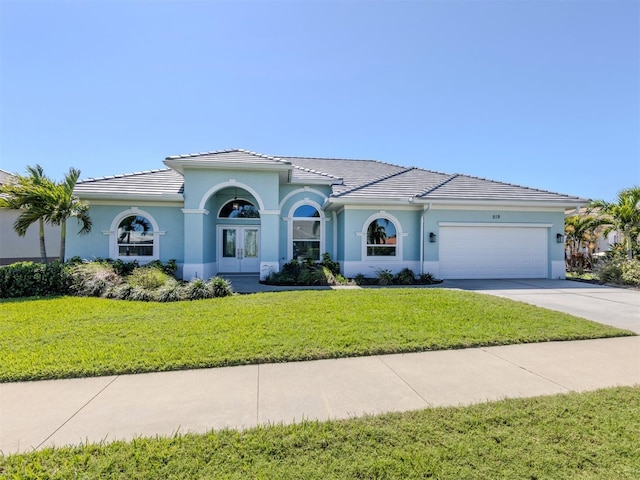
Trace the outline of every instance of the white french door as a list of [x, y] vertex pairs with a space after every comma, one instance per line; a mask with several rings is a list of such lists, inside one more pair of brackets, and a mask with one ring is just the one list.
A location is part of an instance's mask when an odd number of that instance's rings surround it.
[[226, 273], [256, 273], [260, 271], [259, 242], [260, 226], [218, 226], [218, 271]]

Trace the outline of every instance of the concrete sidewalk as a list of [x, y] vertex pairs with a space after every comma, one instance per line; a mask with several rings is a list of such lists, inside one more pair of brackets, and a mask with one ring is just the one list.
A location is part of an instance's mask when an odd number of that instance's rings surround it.
[[597, 340], [545, 343], [329, 360], [78, 379], [0, 384], [0, 451], [5, 455], [49, 446], [129, 439], [139, 436], [171, 435], [177, 432], [201, 432], [228, 427], [243, 428], [278, 422], [288, 423], [306, 419], [335, 419], [393, 411], [403, 411], [434, 406], [461, 405], [513, 397], [522, 397], [590, 390], [610, 386], [640, 384], [640, 336]]

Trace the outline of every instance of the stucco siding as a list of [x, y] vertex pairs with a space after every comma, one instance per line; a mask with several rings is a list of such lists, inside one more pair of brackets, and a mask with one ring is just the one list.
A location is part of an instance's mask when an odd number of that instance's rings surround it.
[[[116, 217], [136, 206], [128, 205], [92, 205], [89, 212], [93, 225], [92, 231], [84, 235], [77, 234], [77, 229], [72, 218], [67, 228], [67, 258], [78, 256], [85, 259], [106, 258], [111, 257], [109, 230]], [[184, 226], [183, 215], [180, 207], [154, 206], [142, 206], [139, 210], [149, 214], [157, 224], [159, 232], [164, 232], [159, 238], [159, 260], [165, 262], [171, 259], [176, 259], [179, 263], [183, 262], [184, 242]]]

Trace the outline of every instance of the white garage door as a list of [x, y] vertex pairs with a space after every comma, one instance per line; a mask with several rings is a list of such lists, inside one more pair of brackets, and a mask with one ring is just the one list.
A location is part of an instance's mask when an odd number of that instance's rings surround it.
[[497, 227], [475, 226], [441, 226], [439, 230], [439, 255], [440, 277], [454, 279], [540, 278], [547, 278], [547, 265], [548, 261], [547, 244], [548, 229], [537, 227]]

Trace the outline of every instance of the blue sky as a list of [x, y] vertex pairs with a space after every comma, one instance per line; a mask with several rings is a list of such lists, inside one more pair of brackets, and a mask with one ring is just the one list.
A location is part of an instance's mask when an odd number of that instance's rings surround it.
[[640, 183], [640, 2], [560, 0], [528, 1], [253, 1], [60, 1], [0, 0], [0, 169], [23, 173], [26, 166], [40, 163], [51, 177], [60, 178], [71, 165], [82, 170], [83, 178], [162, 168], [165, 156], [241, 147], [265, 154], [374, 159], [449, 173], [461, 173], [591, 198], [613, 200], [620, 189]]

